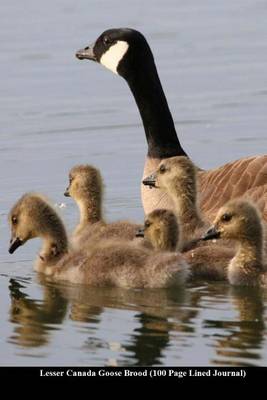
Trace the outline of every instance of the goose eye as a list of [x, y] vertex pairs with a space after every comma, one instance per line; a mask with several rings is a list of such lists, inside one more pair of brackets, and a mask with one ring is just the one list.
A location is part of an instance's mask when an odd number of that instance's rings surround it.
[[229, 222], [232, 218], [232, 215], [231, 215], [227, 213], [226, 213], [222, 215], [221, 220], [225, 222]]
[[16, 225], [18, 221], [17, 218], [18, 217], [13, 216], [12, 218], [12, 222], [15, 226]]
[[164, 173], [166, 170], [166, 169], [165, 165], [161, 165], [159, 171], [160, 169], [160, 173]]
[[103, 39], [103, 43], [106, 45], [108, 45], [112, 43], [112, 38], [111, 40], [108, 36], [104, 36]]

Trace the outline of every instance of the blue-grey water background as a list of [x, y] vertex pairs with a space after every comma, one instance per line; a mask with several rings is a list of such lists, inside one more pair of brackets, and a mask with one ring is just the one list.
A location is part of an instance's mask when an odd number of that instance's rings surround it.
[[267, 2], [263, 0], [187, 0], [122, 1], [116, 0], [48, 0], [44, 2], [32, 0], [5, 0], [1, 3], [0, 24], [0, 168], [1, 180], [0, 203], [0, 365], [7, 365], [230, 365], [253, 365], [262, 366], [267, 364], [267, 347], [266, 334], [267, 314], [266, 292], [231, 288], [227, 284], [202, 282], [186, 287], [183, 291], [98, 289], [44, 283], [33, 273], [32, 264], [40, 243], [33, 240], [12, 255], [8, 255], [9, 232], [7, 222], [7, 211], [22, 193], [33, 190], [45, 193], [57, 204], [66, 203], [59, 210], [71, 231], [77, 220], [78, 212], [72, 201], [63, 197], [69, 168], [78, 163], [92, 163], [101, 169], [105, 182], [105, 210], [107, 219], [129, 218], [142, 222], [143, 214], [140, 198], [140, 181], [146, 149], [144, 134], [137, 108], [126, 84], [122, 79], [94, 63], [77, 61], [74, 56], [76, 50], [90, 43], [106, 28], [126, 26], [132, 27], [144, 33], [152, 47], [160, 75], [182, 144], [194, 161], [206, 169], [248, 155], [267, 153]]

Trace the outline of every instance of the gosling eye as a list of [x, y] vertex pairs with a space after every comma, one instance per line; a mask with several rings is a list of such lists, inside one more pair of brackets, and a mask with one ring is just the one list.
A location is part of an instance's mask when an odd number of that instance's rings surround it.
[[12, 224], [15, 225], [18, 223], [18, 220], [16, 216], [12, 216]]
[[163, 173], [167, 170], [166, 169], [165, 165], [161, 165], [159, 171], [161, 172], [159, 173]]
[[228, 213], [226, 213], [222, 215], [221, 220], [224, 222], [228, 222], [232, 219], [232, 215]]
[[74, 178], [71, 176], [69, 178], [69, 183], [71, 183], [72, 182]]
[[144, 223], [145, 228], [149, 228], [151, 225], [150, 221], [145, 221], [145, 225]]
[[111, 38], [107, 36], [104, 36], [103, 38], [103, 42], [106, 46], [111, 44], [113, 42]]

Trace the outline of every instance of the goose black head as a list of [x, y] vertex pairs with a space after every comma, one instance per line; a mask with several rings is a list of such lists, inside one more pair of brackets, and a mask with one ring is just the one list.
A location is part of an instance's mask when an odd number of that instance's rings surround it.
[[152, 53], [148, 44], [144, 36], [139, 32], [133, 29], [127, 28], [121, 28], [117, 29], [109, 29], [102, 33], [98, 38], [95, 43], [76, 52], [76, 57], [81, 60], [86, 59], [95, 61], [101, 64], [115, 73], [118, 74], [127, 79], [138, 70], [143, 67], [149, 67], [154, 61]]

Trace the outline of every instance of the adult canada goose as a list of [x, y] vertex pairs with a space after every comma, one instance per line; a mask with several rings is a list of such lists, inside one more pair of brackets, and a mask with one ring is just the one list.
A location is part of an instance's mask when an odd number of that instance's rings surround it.
[[135, 245], [125, 241], [103, 240], [91, 246], [86, 250], [71, 251], [68, 246], [68, 241], [64, 225], [55, 211], [41, 195], [30, 193], [21, 197], [9, 212], [9, 220], [11, 228], [11, 238], [9, 252], [11, 253], [31, 239], [38, 237], [42, 239], [43, 245], [35, 266], [35, 270], [49, 276], [55, 280], [61, 280], [95, 286], [116, 286], [130, 288], [153, 288], [178, 286], [184, 283], [189, 273], [189, 268], [182, 256], [172, 253], [159, 253]]
[[[211, 244], [210, 245], [190, 250], [182, 253], [182, 255], [188, 263], [190, 267], [190, 279], [199, 278], [213, 280], [226, 280], [227, 274], [226, 274], [229, 261], [234, 257], [235, 250], [223, 246]], [[176, 251], [181, 248], [180, 237], [181, 230], [175, 215], [172, 211], [164, 209], [156, 209], [146, 216], [143, 228], [139, 229], [136, 235], [139, 237], [144, 237], [145, 242], [151, 245], [155, 250], [166, 251]]]
[[[76, 52], [76, 57], [81, 60], [86, 59], [95, 61], [101, 64], [126, 80], [133, 94], [142, 118], [148, 146], [148, 151], [145, 163], [143, 176], [146, 177], [154, 171], [161, 160], [175, 156], [185, 156], [186, 154], [177, 136], [173, 120], [158, 75], [152, 52], [144, 36], [138, 31], [128, 28], [108, 29], [100, 35], [94, 44]], [[221, 206], [228, 200], [242, 195], [247, 191], [267, 183], [267, 155], [244, 158], [236, 161], [230, 162], [220, 167], [206, 171], [198, 169], [201, 198], [201, 208], [207, 215], [212, 217]], [[152, 190], [142, 186], [142, 199], [145, 215], [156, 208], [173, 208], [173, 204], [167, 194]]]
[[258, 211], [253, 204], [245, 200], [232, 200], [219, 210], [214, 222], [214, 226], [204, 235], [203, 240], [209, 240], [215, 238], [224, 238], [237, 241], [239, 245], [235, 255], [230, 262], [227, 270], [227, 274], [230, 284], [238, 286], [256, 286], [267, 285], [267, 267], [263, 249], [264, 233], [260, 215]]
[[244, 197], [249, 200], [253, 202], [251, 203], [256, 203], [259, 210], [263, 217], [266, 222], [267, 220], [267, 184], [263, 185], [261, 185], [257, 187], [251, 189], [246, 192]]
[[127, 221], [120, 221], [109, 223], [105, 222], [102, 209], [103, 187], [102, 177], [99, 170], [90, 165], [79, 165], [73, 167], [69, 173], [69, 184], [64, 194], [65, 196], [73, 198], [80, 210], [80, 221], [73, 234], [72, 240], [74, 244], [78, 245], [82, 244], [83, 245], [89, 241], [96, 241], [105, 238], [122, 238], [126, 240], [131, 240], [135, 238], [136, 231], [140, 225]]

